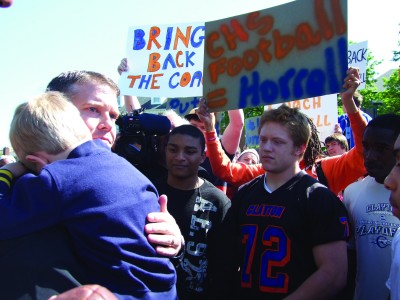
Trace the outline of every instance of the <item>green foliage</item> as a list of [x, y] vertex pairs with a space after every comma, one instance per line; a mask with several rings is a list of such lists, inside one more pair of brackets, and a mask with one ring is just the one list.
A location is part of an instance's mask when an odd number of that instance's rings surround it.
[[[264, 106], [257, 106], [259, 107], [245, 108], [243, 109], [244, 113], [244, 118], [246, 119], [251, 117], [260, 116], [261, 116], [264, 110]], [[223, 132], [228, 124], [229, 122], [229, 117], [227, 112], [222, 112], [222, 115], [220, 123], [220, 133], [224, 133]]]
[[[229, 123], [229, 117], [227, 112], [222, 112], [219, 114], [221, 114], [219, 126], [219, 130], [220, 134], [222, 134]], [[218, 114], [216, 114], [216, 118], [218, 121]]]
[[366, 84], [364, 89], [360, 90], [360, 92], [363, 97], [363, 102], [362, 107], [365, 108], [372, 108], [373, 106], [373, 102], [377, 100], [377, 88], [375, 84], [376, 84], [377, 80], [375, 79], [376, 75], [375, 67], [382, 63], [382, 61], [376, 61], [372, 53], [369, 50], [367, 59], [368, 59], [367, 63], [366, 78]]
[[[368, 52], [368, 58], [366, 76], [366, 85], [364, 89], [360, 90], [360, 92], [363, 97], [363, 102], [362, 106], [364, 109], [373, 108], [376, 104], [376, 102], [383, 103], [377, 106], [377, 115], [393, 112], [399, 113], [400, 103], [400, 83], [399, 79], [398, 72], [394, 72], [389, 79], [384, 79], [384, 86], [385, 90], [382, 92], [378, 92], [376, 85], [377, 80], [375, 79], [376, 75], [375, 67], [382, 63], [382, 61], [377, 61], [371, 52]], [[338, 96], [338, 113], [339, 115], [343, 113], [343, 107], [339, 94]]]
[[244, 111], [244, 115], [245, 119], [252, 117], [261, 116], [264, 111], [264, 106], [260, 106], [256, 107], [250, 108], [245, 108]]
[[383, 100], [383, 105], [380, 105], [378, 109], [378, 114], [393, 113], [400, 114], [400, 80], [399, 71], [395, 70], [392, 74], [389, 79], [383, 79], [384, 83], [385, 91], [378, 93], [378, 98]]
[[[364, 98], [363, 105], [364, 108], [369, 108], [374, 106], [374, 102], [382, 103], [377, 108], [377, 114], [379, 115], [387, 113], [393, 113], [400, 114], [400, 86], [399, 71], [397, 70], [393, 72], [389, 79], [383, 78], [384, 84], [384, 91], [378, 92], [375, 85], [376, 81], [372, 79], [376, 75], [374, 68], [382, 62], [380, 61], [376, 61], [369, 51], [368, 57], [367, 72], [367, 77], [366, 88], [360, 91]], [[393, 53], [393, 61], [400, 61], [400, 51], [396, 49]], [[400, 46], [400, 41], [398, 41], [398, 45]]]

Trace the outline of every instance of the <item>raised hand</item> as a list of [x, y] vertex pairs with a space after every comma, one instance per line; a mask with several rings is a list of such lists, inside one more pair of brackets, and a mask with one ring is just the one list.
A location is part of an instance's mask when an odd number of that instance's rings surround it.
[[357, 89], [361, 83], [359, 75], [359, 71], [358, 68], [350, 67], [348, 68], [346, 77], [344, 78], [344, 82], [343, 87], [345, 91], [341, 93], [342, 102], [345, 108], [347, 113], [353, 113], [357, 112], [358, 109], [354, 102], [353, 97], [354, 94]]
[[122, 73], [123, 72], [128, 72], [129, 70], [129, 66], [127, 60], [127, 58], [123, 58], [120, 63], [117, 69], [120, 76]]
[[210, 113], [207, 106], [206, 99], [202, 98], [199, 103], [199, 106], [197, 110], [196, 109], [196, 113], [201, 121], [202, 121], [205, 127], [205, 130], [208, 132], [215, 130], [215, 117], [214, 113]]

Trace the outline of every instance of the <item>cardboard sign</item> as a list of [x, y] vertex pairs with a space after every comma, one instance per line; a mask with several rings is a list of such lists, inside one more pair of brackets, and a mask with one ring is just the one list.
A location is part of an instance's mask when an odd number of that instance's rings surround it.
[[246, 118], [245, 121], [245, 141], [246, 147], [250, 148], [254, 148], [259, 146], [259, 138], [258, 129], [260, 120], [260, 116], [255, 116], [257, 117]]
[[348, 64], [349, 68], [350, 66], [359, 68], [359, 71], [361, 83], [358, 89], [364, 89], [366, 84], [366, 74], [367, 66], [368, 46], [368, 41], [348, 45]]
[[347, 68], [347, 0], [301, 0], [259, 11], [211, 22], [206, 22], [204, 69], [204, 85], [203, 96], [207, 98], [209, 106], [213, 111], [221, 111], [239, 108], [253, 107], [336, 93], [340, 91]]
[[202, 96], [204, 42], [205, 27], [203, 23], [195, 23], [193, 24], [181, 24], [175, 25], [153, 26], [130, 27], [128, 31], [127, 48], [127, 58], [132, 68], [129, 72], [122, 73], [118, 84], [121, 90], [121, 95], [128, 95], [152, 97], [175, 97]]
[[182, 98], [176, 97], [177, 98], [172, 98], [167, 101], [166, 105], [167, 109], [171, 109], [175, 111], [178, 115], [183, 116], [187, 114], [193, 109], [199, 107], [200, 97], [186, 97]]

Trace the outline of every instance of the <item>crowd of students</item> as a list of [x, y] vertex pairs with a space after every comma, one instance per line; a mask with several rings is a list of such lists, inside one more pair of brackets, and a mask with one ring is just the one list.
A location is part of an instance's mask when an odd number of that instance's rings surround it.
[[[349, 67], [345, 79], [341, 96], [346, 114], [343, 118], [345, 136], [335, 132], [324, 141], [328, 152], [323, 152], [316, 128], [310, 119], [297, 109], [284, 105], [263, 113], [260, 119], [258, 151], [248, 148], [234, 157], [239, 145], [244, 121], [243, 110], [228, 111], [230, 122], [220, 140], [215, 129], [215, 116], [207, 109], [207, 99], [202, 99], [198, 107], [182, 119], [171, 111], [165, 114], [171, 122], [171, 132], [158, 138], [158, 150], [151, 178], [144, 175], [124, 158], [112, 151], [117, 138], [116, 124], [119, 114], [117, 103], [119, 88], [112, 80], [101, 74], [89, 71], [72, 71], [61, 73], [49, 82], [46, 91], [17, 107], [10, 128], [10, 141], [19, 161], [2, 158], [0, 173], [0, 291], [5, 299], [241, 299], [389, 299], [400, 299], [399, 269], [400, 213], [400, 116], [395, 114], [381, 115], [371, 120], [362, 113], [357, 89], [360, 84], [358, 69]], [[133, 109], [141, 105], [132, 97], [125, 97], [125, 105]], [[127, 61], [123, 58], [117, 72], [128, 70]], [[0, 1], [0, 6], [8, 7], [13, 1]]]

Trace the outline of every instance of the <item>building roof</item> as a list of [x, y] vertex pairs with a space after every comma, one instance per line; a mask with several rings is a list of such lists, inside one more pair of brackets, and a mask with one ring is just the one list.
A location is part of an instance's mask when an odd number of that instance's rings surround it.
[[383, 77], [384, 78], [389, 79], [393, 73], [394, 71], [398, 71], [398, 69], [390, 69], [376, 78], [376, 80], [377, 80], [375, 84], [377, 88], [377, 92], [381, 92], [385, 90], [384, 85]]

